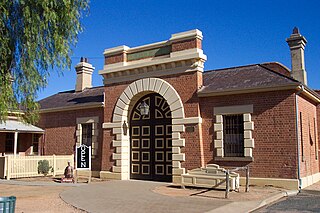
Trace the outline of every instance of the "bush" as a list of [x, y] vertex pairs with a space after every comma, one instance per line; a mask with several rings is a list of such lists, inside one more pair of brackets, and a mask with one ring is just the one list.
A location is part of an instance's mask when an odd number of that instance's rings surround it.
[[50, 165], [49, 167], [49, 161], [47, 160], [42, 160], [38, 161], [38, 174], [44, 174], [45, 177], [49, 172], [49, 171], [53, 169]]

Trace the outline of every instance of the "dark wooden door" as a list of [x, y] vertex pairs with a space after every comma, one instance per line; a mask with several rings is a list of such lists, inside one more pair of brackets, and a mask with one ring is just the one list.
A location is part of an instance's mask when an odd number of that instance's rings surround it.
[[[133, 179], [151, 180], [160, 181], [165, 181], [172, 182], [172, 122], [170, 109], [165, 99], [161, 96], [155, 93], [152, 93], [141, 98], [134, 107], [131, 116], [130, 128], [131, 158], [130, 160], [131, 164], [130, 177]], [[149, 105], [150, 109], [148, 116], [141, 116], [139, 108], [142, 101], [144, 101]]]

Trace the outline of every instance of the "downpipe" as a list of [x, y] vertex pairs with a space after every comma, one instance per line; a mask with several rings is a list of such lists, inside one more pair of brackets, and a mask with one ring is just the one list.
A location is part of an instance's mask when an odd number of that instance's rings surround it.
[[298, 170], [298, 174], [299, 188], [299, 192], [300, 192], [302, 187], [302, 183], [300, 171], [301, 170], [300, 155], [301, 140], [299, 128], [298, 116], [299, 116], [298, 99], [298, 95], [304, 91], [304, 86], [302, 85], [301, 84], [300, 89], [297, 93], [296, 91], [295, 97], [296, 113], [296, 127], [297, 145], [297, 152]]

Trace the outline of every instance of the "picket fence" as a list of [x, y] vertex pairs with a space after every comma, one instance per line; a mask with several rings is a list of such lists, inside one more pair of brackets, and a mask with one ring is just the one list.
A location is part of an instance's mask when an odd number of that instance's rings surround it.
[[[0, 157], [0, 170], [0, 178], [6, 178], [6, 179], [17, 178], [29, 177], [44, 176], [38, 173], [38, 162], [41, 160], [48, 160], [49, 164], [51, 168], [48, 174], [53, 176], [58, 175], [64, 174], [64, 170], [70, 160], [73, 167], [74, 155], [61, 155], [39, 156], [18, 156], [8, 155]], [[1, 176], [2, 173], [2, 177]]]

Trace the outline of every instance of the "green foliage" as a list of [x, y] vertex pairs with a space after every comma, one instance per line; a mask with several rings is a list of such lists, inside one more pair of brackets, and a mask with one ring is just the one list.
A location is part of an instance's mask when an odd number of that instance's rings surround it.
[[45, 176], [50, 172], [48, 171], [52, 170], [54, 169], [50, 166], [49, 165], [49, 161], [47, 160], [41, 160], [39, 161], [38, 162], [38, 174], [44, 174]]
[[77, 41], [77, 36], [82, 30], [80, 20], [88, 10], [89, 0], [1, 0], [0, 3], [0, 121], [5, 120], [9, 111], [13, 111], [19, 108], [25, 111], [24, 119], [28, 122], [32, 123], [37, 122], [39, 105], [35, 102], [37, 96], [37, 92], [47, 85], [47, 80], [52, 70], [57, 69], [58, 73], [62, 74], [62, 70], [70, 68], [71, 62], [72, 47], [74, 47]]

